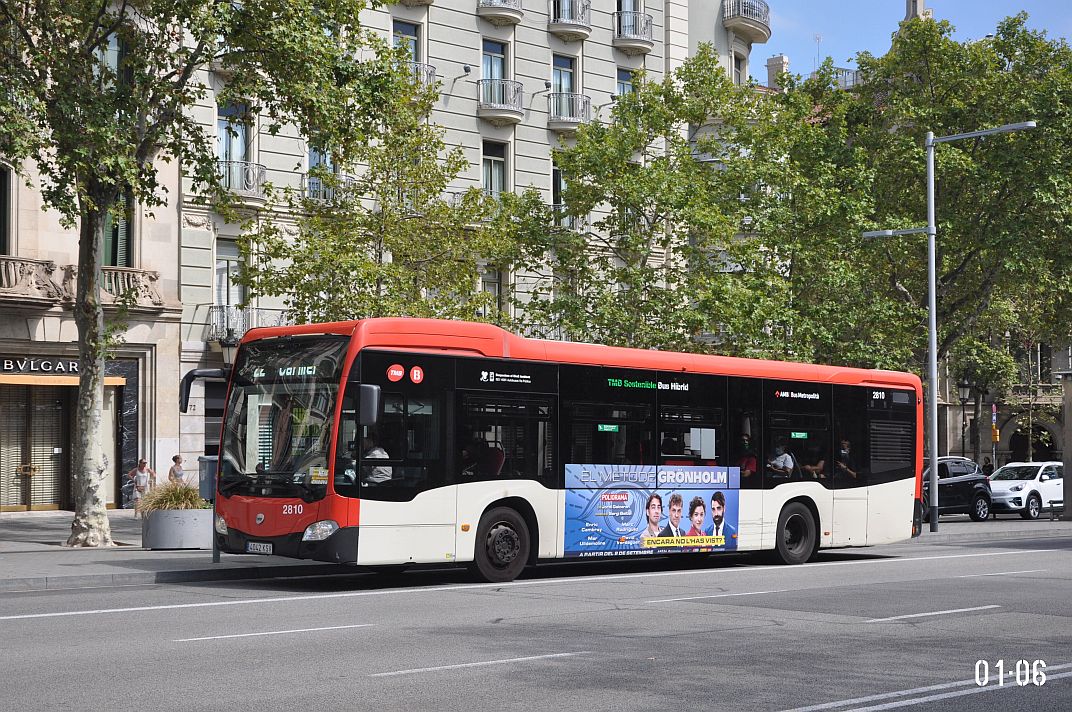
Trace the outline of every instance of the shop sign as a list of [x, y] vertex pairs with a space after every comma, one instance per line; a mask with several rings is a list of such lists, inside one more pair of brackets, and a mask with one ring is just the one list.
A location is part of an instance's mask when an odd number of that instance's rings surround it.
[[76, 360], [60, 358], [38, 358], [22, 356], [2, 356], [0, 360], [0, 374], [79, 374], [79, 362]]

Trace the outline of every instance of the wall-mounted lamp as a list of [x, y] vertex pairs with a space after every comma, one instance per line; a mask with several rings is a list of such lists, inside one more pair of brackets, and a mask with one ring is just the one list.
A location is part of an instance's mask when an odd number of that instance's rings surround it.
[[472, 68], [469, 64], [465, 64], [462, 69], [463, 69], [464, 74], [468, 75], [472, 72]]

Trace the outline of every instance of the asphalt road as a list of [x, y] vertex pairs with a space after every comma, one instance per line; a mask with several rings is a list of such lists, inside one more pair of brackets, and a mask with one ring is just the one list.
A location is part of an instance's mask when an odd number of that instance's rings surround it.
[[[470, 584], [463, 572], [451, 570], [189, 585], [159, 585], [0, 594], [0, 699], [5, 709], [268, 710], [795, 710], [1072, 710], [1072, 537], [1036, 540], [895, 546], [822, 554], [816, 563], [790, 568], [773, 566], [744, 555], [683, 563], [679, 560], [544, 564], [514, 584]], [[1037, 686], [1020, 664], [1022, 687], [1016, 681], [1016, 660], [1045, 661], [1045, 683]], [[989, 684], [975, 682], [979, 660], [988, 662]]]

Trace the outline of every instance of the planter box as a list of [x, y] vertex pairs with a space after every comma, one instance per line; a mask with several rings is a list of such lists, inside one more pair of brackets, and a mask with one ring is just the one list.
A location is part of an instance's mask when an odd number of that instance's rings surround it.
[[161, 510], [151, 512], [142, 522], [142, 546], [147, 549], [211, 549], [213, 545], [213, 509], [198, 509], [196, 510]]

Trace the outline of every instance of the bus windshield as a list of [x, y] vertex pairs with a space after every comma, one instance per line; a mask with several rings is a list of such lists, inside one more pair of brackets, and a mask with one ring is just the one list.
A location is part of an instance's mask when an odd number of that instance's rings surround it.
[[246, 343], [240, 352], [233, 374], [220, 454], [220, 493], [225, 496], [236, 494], [283, 497], [300, 497], [311, 501], [325, 496], [328, 473], [328, 452], [337, 395], [349, 338], [344, 336], [302, 336]]

